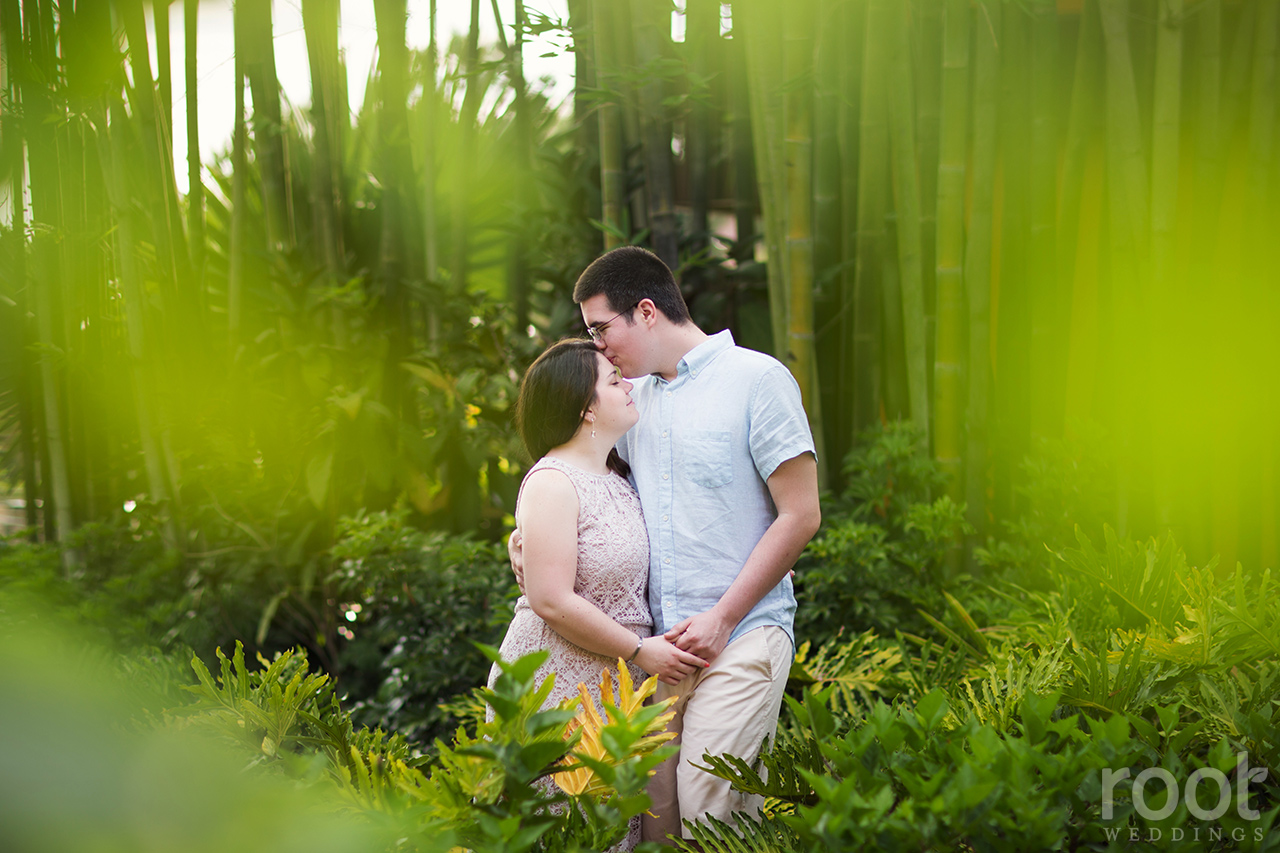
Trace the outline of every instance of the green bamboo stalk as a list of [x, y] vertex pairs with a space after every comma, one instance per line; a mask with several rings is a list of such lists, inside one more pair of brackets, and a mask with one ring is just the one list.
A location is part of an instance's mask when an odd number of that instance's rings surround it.
[[611, 0], [612, 12], [597, 19], [610, 27], [612, 54], [609, 60], [615, 72], [608, 88], [615, 93], [620, 119], [623, 174], [624, 208], [629, 214], [627, 243], [633, 236], [650, 229], [647, 188], [643, 183], [629, 177], [645, 173], [645, 146], [640, 115], [640, 98], [636, 88], [637, 78], [633, 71], [637, 68], [636, 39], [629, 9], [631, 0]]
[[237, 351], [243, 308], [247, 228], [247, 134], [244, 91], [245, 87], [244, 55], [247, 51], [244, 34], [245, 23], [242, 15], [236, 14], [233, 19], [233, 37], [236, 47], [234, 62], [234, 112], [231, 161], [232, 171], [232, 206], [230, 220], [227, 302], [227, 319], [229, 347], [233, 354]]
[[884, 81], [887, 58], [885, 33], [888, 4], [883, 0], [868, 0], [865, 9], [859, 123], [855, 271], [851, 303], [853, 314], [852, 366], [854, 410], [852, 442], [859, 432], [879, 423], [884, 394], [881, 383], [881, 354], [883, 350], [882, 309], [884, 283], [892, 277], [883, 275], [882, 265], [889, 255], [885, 219], [888, 202], [889, 147], [887, 94]]
[[1143, 278], [1149, 233], [1147, 164], [1142, 145], [1137, 92], [1130, 51], [1128, 0], [1101, 0], [1100, 7], [1106, 54], [1106, 95], [1108, 187], [1112, 257], [1112, 280], [1121, 284], [1116, 289], [1116, 344], [1121, 366], [1133, 391], [1130, 396], [1132, 411], [1119, 412], [1116, 431], [1124, 464], [1118, 470], [1116, 519], [1119, 534], [1126, 535], [1144, 506], [1150, 466], [1148, 437], [1144, 430], [1147, 406], [1145, 393], [1149, 379], [1148, 347], [1149, 327], [1143, 308], [1148, 297], [1148, 287]]
[[[838, 130], [840, 111], [841, 58], [849, 47], [844, 43], [839, 25], [840, 7], [832, 0], [818, 0], [814, 43], [813, 94], [814, 129], [813, 174], [813, 216], [815, 284], [821, 293], [838, 293], [838, 288], [828, 285], [839, 262], [841, 221], [840, 190], [841, 163]], [[834, 306], [838, 312], [838, 300]]]
[[[842, 166], [840, 191], [841, 215], [840, 255], [841, 259], [841, 304], [838, 327], [839, 348], [833, 367], [826, 374], [839, 391], [834, 431], [828, 435], [829, 457], [843, 460], [858, 429], [859, 392], [864, 392], [863, 410], [868, 413], [879, 396], [878, 367], [872, 375], [872, 382], [860, 384], [854, 372], [854, 336], [857, 323], [855, 296], [860, 222], [858, 218], [861, 196], [860, 119], [861, 115], [863, 30], [866, 20], [865, 2], [859, 0], [839, 6], [838, 31], [846, 47], [839, 78], [838, 141]], [[879, 316], [877, 309], [871, 312], [872, 317]], [[869, 329], [878, 334], [874, 326]]]
[[171, 138], [172, 134], [173, 120], [172, 73], [171, 64], [171, 39], [169, 15], [169, 5], [172, 0], [153, 0], [152, 6], [156, 46], [158, 95], [160, 110], [159, 117], [163, 119], [163, 133]]
[[184, 65], [185, 75], [188, 184], [187, 203], [187, 215], [188, 243], [193, 267], [198, 271], [203, 268], [205, 248], [204, 223], [204, 191], [201, 159], [199, 146], [197, 37], [199, 0], [184, 0]]
[[1102, 81], [1101, 32], [1096, 0], [1086, 0], [1082, 5], [1063, 157], [1061, 189], [1058, 195], [1057, 233], [1060, 250], [1056, 254], [1058, 273], [1058, 290], [1066, 301], [1075, 279], [1075, 257], [1081, 205], [1081, 188], [1090, 144], [1100, 130], [1099, 106]]
[[889, 303], [886, 307], [890, 312], [901, 311], [901, 315], [910, 417], [925, 438], [921, 450], [928, 453], [930, 428], [928, 374], [918, 171], [916, 160], [915, 112], [912, 65], [908, 29], [908, 6], [896, 3], [896, 9], [890, 14], [886, 33], [893, 56], [889, 115], [892, 153], [893, 193], [897, 218], [897, 239], [901, 297], [900, 307]]
[[[1187, 284], [1209, 281], [1214, 269], [1214, 251], [1217, 241], [1209, 237], [1217, 233], [1222, 182], [1220, 178], [1222, 159], [1220, 106], [1222, 78], [1222, 5], [1220, 0], [1203, 0], [1195, 9], [1192, 24], [1187, 30], [1190, 40], [1189, 111], [1193, 117], [1194, 132], [1188, 137], [1194, 146], [1192, 193], [1192, 232], [1201, 238], [1192, 243], [1183, 289], [1189, 302], [1193, 290]], [[1213, 505], [1211, 499], [1211, 473], [1193, 484], [1184, 506], [1185, 547], [1188, 554], [1211, 554]], [[1197, 366], [1198, 375], [1206, 386], [1211, 365], [1202, 359]], [[1205, 443], [1218, 440], [1205, 429]]]
[[639, 87], [639, 120], [645, 167], [645, 193], [651, 233], [650, 238], [654, 252], [673, 270], [679, 267], [679, 238], [673, 200], [673, 184], [670, 122], [665, 113], [661, 80], [655, 70], [663, 57], [661, 43], [664, 37], [656, 24], [655, 17], [666, 8], [649, 0], [630, 0], [631, 16], [638, 68], [648, 70], [644, 75], [645, 82]]
[[689, 109], [686, 121], [686, 159], [689, 174], [691, 215], [689, 227], [689, 254], [697, 258], [709, 245], [710, 164], [713, 150], [711, 92], [710, 81], [713, 74], [719, 37], [719, 4], [710, 0], [694, 0], [686, 4], [686, 44], [690, 57], [691, 78], [689, 94]]
[[1151, 192], [1152, 262], [1156, 290], [1164, 290], [1169, 286], [1175, 260], [1175, 234], [1179, 189], [1179, 153], [1182, 59], [1182, 0], [1163, 0], [1157, 25], [1156, 66], [1151, 152], [1152, 166]]
[[[804, 2], [792, 5], [783, 19], [783, 78], [786, 83], [784, 106], [785, 134], [784, 142], [787, 236], [787, 271], [788, 311], [787, 362], [799, 385], [819, 460], [825, 458], [814, 331], [813, 302], [814, 272], [812, 215], [813, 209], [812, 167], [813, 155], [811, 89], [802, 83], [813, 73], [812, 60], [813, 27], [812, 6]], [[825, 466], [819, 466], [820, 482], [825, 483]]]
[[253, 98], [252, 135], [256, 160], [262, 186], [262, 199], [266, 222], [268, 246], [277, 251], [289, 251], [295, 243], [295, 233], [291, 217], [279, 85], [276, 69], [271, 3], [236, 0], [235, 15], [244, 19], [242, 47], [237, 47], [237, 59], [244, 50], [243, 67]]
[[752, 142], [752, 120], [751, 95], [749, 90], [746, 52], [742, 30], [737, 30], [737, 36], [725, 43], [725, 53], [731, 70], [728, 81], [730, 96], [734, 211], [736, 239], [731, 256], [740, 266], [755, 257], [755, 245], [759, 237], [756, 224], [756, 181], [755, 154]]
[[0, 153], [6, 156], [1, 164], [9, 190], [11, 221], [5, 240], [9, 263], [7, 273], [15, 285], [14, 334], [10, 342], [13, 348], [13, 363], [17, 365], [15, 391], [19, 422], [19, 451], [21, 455], [25, 522], [33, 542], [38, 540], [39, 513], [38, 509], [40, 485], [37, 473], [37, 435], [40, 430], [31, 386], [30, 323], [27, 318], [31, 310], [27, 283], [25, 145], [21, 124], [21, 87], [18, 80], [18, 71], [25, 53], [18, 0], [0, 0], [0, 81], [7, 107], [0, 112]]
[[[1173, 326], [1180, 289], [1176, 280], [1176, 232], [1178, 215], [1180, 142], [1181, 129], [1183, 0], [1166, 0], [1161, 5], [1157, 29], [1151, 151], [1151, 241], [1154, 325], [1156, 329], [1167, 329]], [[1153, 487], [1158, 523], [1167, 527], [1173, 520], [1174, 471], [1177, 465], [1177, 455], [1162, 436], [1152, 436], [1159, 443], [1153, 448], [1157, 458], [1153, 470]]]
[[125, 28], [133, 79], [130, 106], [135, 117], [144, 156], [154, 167], [138, 177], [143, 181], [145, 208], [148, 212], [157, 256], [165, 273], [160, 280], [160, 291], [181, 326], [186, 327], [192, 318], [184, 310], [191, 294], [179, 291], [179, 283], [189, 281], [189, 257], [186, 246], [174, 173], [171, 136], [165, 123], [152, 76], [144, 13], [141, 0], [117, 0], [117, 10]]
[[910, 9], [908, 31], [911, 45], [915, 99], [915, 128], [920, 196], [921, 270], [925, 320], [927, 378], [932, 399], [933, 390], [937, 313], [936, 275], [937, 189], [941, 112], [944, 107], [941, 101], [941, 80], [944, 0], [932, 0], [928, 2], [904, 4]]
[[[420, 150], [423, 164], [422, 173], [423, 179], [421, 204], [423, 235], [423, 269], [427, 282], [437, 282], [440, 276], [440, 263], [438, 209], [437, 129], [443, 104], [441, 89], [437, 79], [439, 66], [437, 20], [437, 0], [429, 0], [429, 42], [425, 58], [424, 93], [419, 105], [423, 115], [423, 140]], [[424, 302], [422, 306], [425, 314], [424, 323], [428, 342], [434, 347], [440, 338], [440, 317], [438, 312]], [[575, 78], [575, 92], [579, 84]]]
[[844, 453], [831, 453], [831, 440], [846, 436], [847, 420], [842, 413], [847, 398], [839, 379], [845, 365], [842, 315], [844, 293], [840, 274], [841, 230], [841, 152], [840, 141], [842, 62], [848, 47], [842, 40], [843, 9], [834, 0], [817, 0], [813, 67], [813, 105], [814, 117], [813, 188], [812, 193], [813, 223], [814, 315], [822, 319], [815, 330], [816, 361], [822, 366], [822, 384], [817, 388], [823, 417], [824, 461], [819, 467], [826, 477], [839, 476], [839, 463]]
[[[510, 77], [514, 92], [516, 149], [521, 175], [532, 176], [532, 156], [535, 144], [526, 82], [523, 70], [523, 54], [527, 21], [523, 0], [517, 0], [515, 7], [515, 36], [510, 59]], [[530, 180], [521, 180], [516, 190], [519, 221], [516, 225], [511, 248], [510, 296], [514, 306], [516, 331], [525, 329], [529, 322], [530, 272], [526, 230], [521, 224], [526, 217], [533, 215], [535, 204], [529, 189]]]
[[937, 316], [934, 370], [933, 444], [935, 458], [948, 478], [947, 491], [959, 503], [963, 498], [963, 408], [966, 317], [964, 291], [965, 170], [968, 136], [970, 13], [968, 0], [947, 0], [943, 12], [942, 86], [937, 192], [937, 261], [936, 268]]
[[1058, 438], [1062, 432], [1064, 402], [1061, 392], [1065, 370], [1062, 321], [1067, 304], [1058, 286], [1057, 268], [1056, 221], [1058, 166], [1058, 132], [1055, 119], [1059, 97], [1056, 81], [1058, 18], [1055, 0], [1033, 0], [1031, 7], [1031, 76], [1030, 237], [1028, 267], [1030, 286], [1030, 372], [1029, 399], [1031, 436], [1041, 438]]
[[471, 158], [464, 154], [472, 150], [476, 133], [476, 125], [482, 96], [479, 63], [479, 31], [480, 27], [479, 0], [470, 0], [470, 22], [463, 55], [459, 60], [466, 78], [466, 87], [459, 122], [459, 151], [464, 153], [454, 167], [454, 183], [452, 189], [450, 224], [451, 238], [451, 261], [450, 266], [452, 286], [457, 293], [465, 292], [468, 273], [469, 218], [468, 214], [472, 168]]
[[[340, 103], [337, 77], [340, 72], [338, 45], [339, 6], [337, 0], [302, 0], [302, 14], [312, 85], [311, 109], [314, 145], [312, 190], [317, 241], [331, 284], [340, 283], [344, 268], [345, 249], [342, 222], [343, 167], [338, 114], [346, 114], [345, 104]], [[343, 338], [340, 315], [335, 314], [335, 333], [339, 339]]]
[[1000, 93], [1000, 177], [1002, 192], [997, 202], [1000, 212], [999, 254], [993, 258], [992, 317], [995, 348], [992, 391], [994, 436], [991, 447], [1000, 449], [993, 457], [993, 488], [996, 517], [1007, 517], [1015, 511], [1020, 462], [1030, 449], [1030, 334], [1031, 328], [1030, 277], [1030, 229], [1031, 125], [1027, 118], [1031, 113], [1031, 18], [1026, 4], [1007, 3], [1002, 14]]
[[[25, 110], [25, 133], [30, 176], [32, 239], [31, 287], [35, 317], [36, 340], [42, 351], [39, 361], [40, 393], [44, 426], [42, 443], [49, 462], [45, 509], [47, 530], [52, 519], [52, 540], [62, 542], [74, 531], [74, 515], [67, 442], [69, 434], [64, 403], [64, 376], [53, 354], [67, 349], [61, 333], [63, 307], [61, 296], [63, 277], [60, 248], [54, 245], [53, 235], [62, 233], [63, 225], [60, 161], [56, 127], [66, 115], [56, 104], [50, 86], [56, 79], [56, 46], [49, 11], [34, 0], [24, 0], [23, 22], [28, 34], [26, 60], [30, 69], [19, 76], [20, 98]], [[72, 549], [63, 550], [63, 570], [70, 575], [78, 562]]]
[[[116, 220], [114, 253], [125, 311], [125, 331], [128, 344], [127, 361], [132, 381], [134, 404], [149, 491], [155, 501], [167, 509], [164, 524], [166, 544], [173, 549], [180, 546], [174, 515], [172, 474], [157, 435], [154, 376], [147, 366], [155, 363], [155, 349], [149, 345], [146, 327], [142, 275], [136, 261], [139, 229], [135, 221], [137, 206], [131, 194], [130, 154], [125, 141], [128, 121], [118, 96], [114, 96], [110, 109], [110, 122], [101, 121], [98, 137], [99, 156], [108, 179], [108, 193]], [[105, 118], [108, 110], [100, 107], [100, 115]]]
[[616, 79], [612, 43], [611, 7], [607, 0], [592, 0], [592, 17], [594, 32], [594, 51], [598, 85], [604, 94], [598, 107], [603, 233], [605, 251], [624, 245], [622, 210], [624, 202], [625, 180], [621, 120], [621, 112], [617, 102]]
[[[1141, 139], [1140, 115], [1129, 42], [1129, 0], [1099, 0], [1106, 53], [1106, 70], [1107, 74], [1106, 107], [1109, 173], [1118, 179], [1110, 181], [1113, 208], [1112, 233], [1121, 240], [1125, 254], [1141, 254], [1149, 231], [1147, 166]], [[1129, 263], [1137, 263], [1135, 256]]]
[[789, 304], [786, 294], [786, 252], [784, 214], [785, 207], [782, 142], [784, 137], [782, 96], [777, 83], [782, 75], [782, 46], [780, 21], [768, 4], [759, 0], [741, 1], [735, 8], [735, 31], [740, 31], [744, 42], [748, 74], [753, 149], [756, 167], [756, 183], [764, 224], [773, 355], [785, 360]]
[[997, 0], [976, 6], [975, 19], [973, 99], [973, 193], [965, 250], [964, 277], [968, 308], [968, 352], [965, 467], [965, 496], [968, 520], [975, 531], [966, 550], [972, 564], [974, 544], [983, 541], [989, 525], [987, 512], [989, 424], [992, 379], [990, 319], [991, 313], [993, 215], [997, 151], [998, 147], [1000, 49], [997, 35], [1002, 31], [1002, 4]]

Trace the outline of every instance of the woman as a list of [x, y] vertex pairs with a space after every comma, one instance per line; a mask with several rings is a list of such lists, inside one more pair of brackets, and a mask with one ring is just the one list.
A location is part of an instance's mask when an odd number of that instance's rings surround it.
[[[517, 401], [516, 422], [530, 456], [537, 460], [525, 476], [516, 505], [516, 521], [523, 540], [522, 595], [500, 650], [506, 661], [543, 648], [551, 653], [536, 679], [556, 673], [555, 687], [547, 700], [548, 708], [578, 695], [578, 683], [584, 683], [598, 704], [602, 670], [614, 668], [619, 657], [631, 664], [633, 680], [643, 680], [642, 671], [673, 685], [707, 664], [702, 659], [654, 635], [647, 599], [649, 552], [646, 529], [638, 497], [627, 479], [628, 468], [612, 447], [639, 418], [629, 394], [632, 387], [589, 340], [564, 340], [549, 347], [525, 373]], [[622, 848], [630, 850], [639, 839], [636, 823]], [[500, 671], [495, 665], [488, 680], [491, 687]]]

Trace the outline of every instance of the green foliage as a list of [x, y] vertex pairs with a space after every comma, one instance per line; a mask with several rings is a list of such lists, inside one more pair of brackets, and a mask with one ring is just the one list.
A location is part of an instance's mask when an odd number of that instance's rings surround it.
[[942, 570], [948, 555], [968, 526], [964, 519], [964, 508], [945, 496], [934, 498], [946, 479], [935, 460], [919, 451], [920, 433], [907, 422], [897, 422], [863, 433], [860, 443], [845, 460], [848, 489], [824, 508], [823, 527], [806, 548], [796, 568], [797, 599], [801, 602], [796, 619], [797, 635], [821, 644], [843, 628], [860, 631], [872, 628], [885, 635], [897, 630], [921, 633], [930, 629], [917, 610], [935, 611], [945, 604], [941, 592]]
[[458, 722], [439, 706], [485, 682], [490, 664], [474, 643], [497, 645], [508, 625], [517, 591], [504, 545], [418, 530], [407, 524], [408, 510], [399, 511], [361, 514], [340, 521], [339, 538], [331, 551], [334, 568], [328, 584], [338, 602], [339, 630], [347, 637], [338, 655], [338, 671], [344, 691], [356, 700], [352, 714], [359, 723], [395, 731], [409, 739], [424, 745], [451, 732]]
[[[1165, 849], [1205, 850], [1203, 836], [1191, 844], [1197, 820], [1183, 800], [1165, 817], [1145, 816], [1132, 805], [1132, 780], [1114, 788], [1115, 806], [1109, 814], [1103, 809], [1102, 771], [1159, 766], [1185, 781], [1196, 768], [1212, 766], [1227, 770], [1234, 759], [1226, 740], [1204, 753], [1185, 752], [1186, 744], [1147, 739], [1121, 714], [1104, 721], [1061, 712], [1056, 694], [1024, 694], [1007, 729], [970, 716], [958, 720], [942, 691], [929, 693], [913, 706], [892, 707], [877, 702], [865, 717], [845, 726], [822, 710], [827, 696], [811, 690], [796, 717], [803, 727], [804, 738], [780, 739], [762, 760], [769, 768], [793, 766], [806, 785], [762, 785], [753, 771], [723, 760], [708, 762], [712, 772], [746, 791], [766, 792], [784, 802], [772, 805], [789, 838], [779, 850], [848, 851], [867, 849], [970, 849], [996, 851], [1076, 849], [1124, 849], [1134, 831], [1144, 840], [1160, 829], [1167, 844], [1178, 826], [1184, 842]], [[1240, 793], [1233, 789], [1221, 829], [1246, 828], [1238, 849], [1274, 849], [1280, 840], [1273, 824], [1280, 810], [1274, 789], [1253, 785], [1245, 807], [1261, 808], [1262, 816], [1252, 821], [1234, 817]], [[758, 850], [761, 837], [782, 837], [784, 829], [750, 830], [743, 839], [721, 823], [702, 824], [698, 835], [713, 842], [709, 849], [732, 851]], [[1147, 801], [1154, 810], [1165, 803], [1150, 787]]]

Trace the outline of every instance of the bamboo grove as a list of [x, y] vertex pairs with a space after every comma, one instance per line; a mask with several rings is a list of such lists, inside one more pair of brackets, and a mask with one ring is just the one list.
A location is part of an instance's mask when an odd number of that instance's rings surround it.
[[[304, 589], [339, 516], [405, 499], [426, 524], [499, 535], [521, 468], [508, 417], [514, 382], [539, 343], [578, 328], [568, 294], [577, 272], [604, 247], [642, 241], [678, 270], [696, 320], [785, 359], [803, 389], [829, 486], [841, 483], [840, 461], [864, 430], [897, 418], [913, 421], [980, 537], [1019, 503], [1022, 461], [1044, 443], [1074, 441], [1113, 462], [1114, 521], [1137, 532], [1173, 525], [1194, 558], [1270, 566], [1277, 558], [1274, 373], [1280, 240], [1279, 0], [684, 0], [569, 0], [564, 21], [532, 2], [504, 21], [498, 4], [469, 0], [469, 32], [451, 40], [436, 31], [436, 0], [411, 9], [431, 18], [432, 46], [420, 51], [406, 44], [407, 0], [374, 0], [379, 54], [363, 103], [350, 110], [339, 0], [301, 0], [312, 95], [305, 106], [281, 99], [270, 2], [235, 2], [235, 130], [223, 156], [199, 162], [199, 0], [0, 0], [0, 183], [5, 200], [0, 278], [0, 425], [7, 482], [26, 488], [28, 520], [52, 539], [144, 503], [175, 548], [193, 558], [267, 561]], [[572, 100], [559, 106], [523, 71], [527, 39], [550, 32], [575, 56]], [[180, 42], [185, 56], [186, 102], [174, 103], [170, 52]], [[186, 122], [189, 151], [172, 154], [173, 123]], [[498, 44], [480, 44], [481, 16], [497, 20]]]

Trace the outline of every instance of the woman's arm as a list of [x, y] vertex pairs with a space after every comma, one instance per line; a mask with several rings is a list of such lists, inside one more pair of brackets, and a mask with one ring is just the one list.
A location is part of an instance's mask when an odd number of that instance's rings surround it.
[[[606, 657], [630, 660], [637, 649], [638, 637], [574, 591], [578, 553], [577, 530], [579, 503], [576, 491], [567, 476], [558, 471], [544, 469], [533, 474], [523, 486], [519, 525], [523, 537], [524, 591], [534, 612], [562, 637], [587, 650]], [[660, 636], [645, 639], [634, 661], [644, 670], [672, 684], [707, 664], [694, 654], [679, 649]]]

